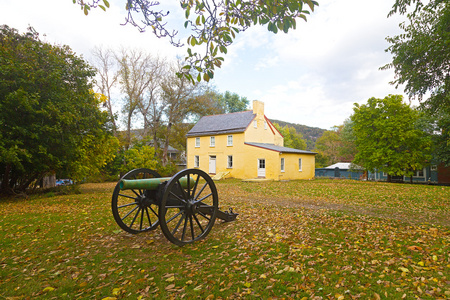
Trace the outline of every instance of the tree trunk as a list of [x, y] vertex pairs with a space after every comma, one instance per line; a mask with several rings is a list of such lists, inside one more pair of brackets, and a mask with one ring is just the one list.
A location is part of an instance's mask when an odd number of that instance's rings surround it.
[[167, 155], [169, 143], [170, 131], [171, 131], [172, 123], [169, 122], [168, 126], [167, 127], [167, 131], [164, 144], [163, 153], [162, 162], [163, 166], [167, 166], [166, 165], [168, 161]]
[[391, 182], [392, 180], [392, 178], [390, 174], [388, 174], [387, 177], [387, 182]]
[[10, 180], [9, 176], [11, 171], [12, 166], [10, 165], [6, 165], [1, 184], [0, 189], [0, 193], [10, 193], [10, 188], [9, 184]]

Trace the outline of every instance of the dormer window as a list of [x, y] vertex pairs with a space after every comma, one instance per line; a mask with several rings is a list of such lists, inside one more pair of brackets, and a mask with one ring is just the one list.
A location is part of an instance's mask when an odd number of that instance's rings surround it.
[[253, 120], [255, 121], [253, 122], [254, 128], [257, 128], [257, 120]]

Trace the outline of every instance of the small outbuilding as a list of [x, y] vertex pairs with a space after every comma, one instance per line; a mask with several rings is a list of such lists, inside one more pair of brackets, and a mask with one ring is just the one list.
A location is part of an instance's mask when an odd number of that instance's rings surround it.
[[339, 162], [332, 165], [322, 168], [315, 168], [315, 177], [341, 178], [359, 180], [364, 177], [364, 172], [363, 168], [357, 165], [347, 162]]

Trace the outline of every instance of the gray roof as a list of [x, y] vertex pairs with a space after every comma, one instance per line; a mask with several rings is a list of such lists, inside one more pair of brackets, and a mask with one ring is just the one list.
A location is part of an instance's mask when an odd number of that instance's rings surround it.
[[252, 111], [245, 111], [239, 112], [226, 114], [206, 116], [202, 117], [192, 129], [188, 132], [186, 136], [195, 136], [212, 135], [232, 133], [244, 132], [255, 116]]
[[322, 168], [320, 169], [333, 169], [338, 168], [341, 170], [358, 169], [363, 169], [363, 168], [357, 165], [351, 163], [343, 162], [339, 162], [332, 165]]
[[251, 143], [247, 142], [244, 144], [266, 149], [283, 153], [288, 153], [307, 154], [317, 154], [314, 152], [309, 151], [305, 150], [302, 150], [285, 147], [279, 146], [273, 144], [263, 143]]

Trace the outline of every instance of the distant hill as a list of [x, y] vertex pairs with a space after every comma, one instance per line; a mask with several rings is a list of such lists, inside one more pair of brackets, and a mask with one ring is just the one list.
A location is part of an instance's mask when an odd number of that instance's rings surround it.
[[303, 136], [307, 143], [307, 149], [305, 150], [313, 150], [317, 139], [322, 136], [322, 134], [327, 130], [315, 127], [311, 127], [304, 125], [290, 123], [278, 120], [271, 119], [270, 121], [273, 123], [276, 123], [283, 127], [287, 125], [287, 126], [292, 127], [298, 132], [300, 132]]

